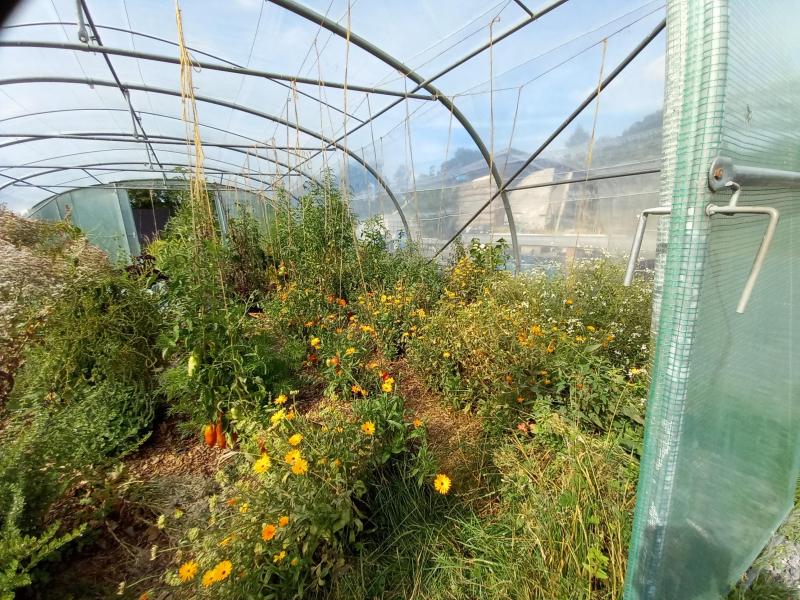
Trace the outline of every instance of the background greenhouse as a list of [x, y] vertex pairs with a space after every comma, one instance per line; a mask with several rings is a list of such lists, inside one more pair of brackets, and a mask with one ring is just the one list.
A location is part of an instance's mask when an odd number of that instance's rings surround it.
[[786, 0], [441, 0], [232, 0], [21, 0], [0, 10], [0, 598], [462, 598], [625, 599], [800, 598], [800, 536], [794, 506], [800, 463], [798, 438], [797, 191], [800, 186], [800, 45], [795, 32], [800, 5]]

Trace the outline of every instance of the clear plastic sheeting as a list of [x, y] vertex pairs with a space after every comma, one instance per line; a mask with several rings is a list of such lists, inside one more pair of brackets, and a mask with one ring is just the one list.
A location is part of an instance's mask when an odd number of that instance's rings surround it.
[[[548, 246], [557, 254], [627, 251], [619, 232], [631, 235], [636, 214], [651, 201], [658, 168], [664, 57], [663, 34], [651, 38], [607, 88], [599, 84], [664, 20], [663, 0], [544, 0], [537, 2], [415, 1], [395, 3], [269, 1], [218, 3], [205, 0], [181, 6], [186, 46], [197, 66], [193, 73], [207, 177], [220, 185], [269, 196], [279, 186], [298, 197], [307, 185], [330, 171], [360, 218], [381, 218], [393, 238], [418, 242], [431, 256], [439, 253], [460, 233], [463, 239], [507, 240], [512, 254], [531, 255]], [[87, 1], [80, 4], [90, 40], [81, 42], [74, 0], [26, 0], [0, 32], [0, 202], [19, 212], [65, 191], [139, 177], [169, 178], [194, 164], [181, 108], [176, 22], [174, 4]], [[612, 220], [573, 219], [572, 208], [606, 204], [614, 207]], [[620, 175], [619, 183], [564, 183], [564, 179], [602, 175]], [[553, 210], [559, 193], [569, 198], [560, 219], [539, 218]], [[543, 190], [514, 190], [531, 183], [555, 184], [545, 200]], [[584, 106], [558, 135], [550, 136], [579, 106]], [[599, 90], [598, 98], [584, 105], [583, 99]], [[653, 245], [647, 240], [644, 257], [652, 256]], [[535, 151], [541, 155], [519, 171]], [[644, 176], [631, 175], [644, 167], [651, 170]]]
[[665, 151], [677, 153], [669, 164], [663, 198], [672, 208], [653, 381], [647, 412], [646, 436], [625, 597], [629, 599], [687, 600], [723, 597], [751, 564], [792, 507], [800, 463], [800, 439], [798, 314], [793, 302], [800, 292], [797, 255], [800, 251], [800, 189], [780, 183], [742, 186], [738, 207], [772, 207], [781, 213], [776, 233], [746, 309], [740, 315], [736, 309], [767, 226], [766, 215], [706, 216], [707, 204], [726, 205], [731, 199], [730, 191], [710, 192], [707, 172], [715, 156], [728, 156], [737, 165], [800, 172], [800, 117], [796, 109], [800, 99], [800, 45], [792, 29], [800, 19], [800, 5], [793, 1], [711, 0], [700, 2], [676, 0], [669, 5], [668, 74], [681, 79], [682, 94], [669, 96], [665, 111], [675, 115], [665, 133]]

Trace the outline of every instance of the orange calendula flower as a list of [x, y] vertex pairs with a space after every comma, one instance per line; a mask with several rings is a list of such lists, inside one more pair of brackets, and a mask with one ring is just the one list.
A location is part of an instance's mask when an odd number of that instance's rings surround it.
[[225, 560], [220, 562], [214, 567], [213, 572], [217, 581], [223, 581], [229, 577], [232, 571], [232, 564], [230, 560]]
[[229, 506], [233, 506], [237, 504], [238, 500], [238, 498], [234, 497], [231, 498], [227, 500], [227, 505]]
[[422, 427], [424, 423], [421, 418], [414, 418], [413, 421], [413, 426], [416, 428]]
[[298, 458], [292, 465], [291, 469], [293, 473], [297, 475], [301, 475], [305, 474], [308, 470], [309, 465], [307, 461], [302, 458]]
[[265, 541], [269, 541], [273, 539], [275, 535], [277, 530], [275, 524], [267, 524], [263, 526], [261, 533], [262, 539]]
[[202, 585], [207, 588], [214, 584], [217, 580], [217, 576], [214, 570], [209, 570], [204, 573], [202, 579]]
[[548, 353], [553, 353], [555, 349], [555, 345], [554, 342], [551, 341], [547, 347], [547, 349], [546, 349]]
[[374, 422], [370, 421], [365, 421], [361, 426], [361, 430], [365, 435], [369, 436], [373, 436], [375, 433], [375, 426]]
[[446, 475], [441, 473], [437, 474], [434, 480], [434, 487], [437, 492], [445, 496], [449, 491], [451, 487], [451, 479]]
[[284, 457], [284, 460], [287, 464], [292, 465], [301, 458], [300, 450], [294, 449], [286, 453]]
[[288, 442], [290, 446], [297, 446], [301, 443], [303, 439], [303, 435], [299, 433], [297, 433], [288, 438]]
[[194, 561], [187, 561], [180, 566], [178, 573], [180, 580], [185, 583], [193, 580], [196, 576], [198, 572], [199, 568], [198, 563]]
[[279, 528], [280, 527], [286, 527], [289, 523], [289, 517], [287, 516], [281, 516], [278, 521]]
[[265, 454], [261, 454], [263, 455], [253, 464], [253, 471], [258, 474], [262, 474], [268, 471], [271, 466], [271, 460], [269, 456]]
[[295, 411], [293, 410], [291, 410], [286, 413], [285, 418], [288, 421], [292, 421], [295, 417]]

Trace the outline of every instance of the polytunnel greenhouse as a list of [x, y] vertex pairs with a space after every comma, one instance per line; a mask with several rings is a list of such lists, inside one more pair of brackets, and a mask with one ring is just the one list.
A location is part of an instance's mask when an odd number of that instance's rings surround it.
[[0, 598], [44, 598], [609, 599], [800, 598], [800, 511], [795, 510], [800, 462], [797, 318], [800, 162], [800, 3], [784, 0], [415, 0], [384, 2], [365, 0], [21, 0], [0, 9]]

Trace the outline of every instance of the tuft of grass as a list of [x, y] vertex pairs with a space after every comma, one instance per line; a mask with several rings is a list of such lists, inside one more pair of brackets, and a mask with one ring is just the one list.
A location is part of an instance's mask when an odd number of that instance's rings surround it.
[[553, 414], [537, 421], [535, 433], [509, 439], [493, 453], [498, 482], [491, 499], [478, 509], [464, 497], [437, 497], [428, 486], [418, 487], [401, 464], [398, 472], [388, 474], [371, 501], [374, 531], [347, 574], [334, 582], [330, 597], [339, 600], [360, 598], [493, 599], [606, 599], [621, 598], [634, 500], [637, 465], [614, 440], [583, 435], [576, 426]]

